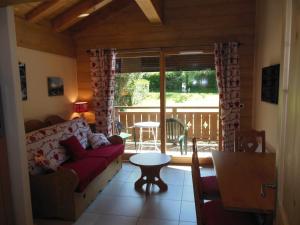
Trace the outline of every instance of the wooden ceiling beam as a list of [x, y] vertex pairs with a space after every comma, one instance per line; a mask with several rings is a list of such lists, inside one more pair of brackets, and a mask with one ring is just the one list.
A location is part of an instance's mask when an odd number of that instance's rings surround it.
[[3, 7], [13, 5], [25, 3], [34, 2], [40, 2], [44, 0], [0, 0], [0, 7]]
[[25, 15], [25, 19], [30, 22], [34, 23], [38, 22], [49, 15], [54, 12], [61, 7], [62, 7], [62, 0], [48, 0], [43, 2], [36, 7], [31, 10]]
[[162, 0], [134, 0], [143, 12], [147, 18], [151, 23], [160, 24], [164, 23], [163, 22], [162, 15], [163, 10], [162, 9]]
[[132, 0], [116, 0], [109, 4], [105, 7], [100, 10], [87, 18], [86, 19], [79, 22], [69, 30], [75, 37], [77, 33], [78, 33], [84, 30], [88, 30], [92, 29], [91, 23], [92, 24], [97, 26], [100, 24], [106, 23], [109, 19], [115, 16], [118, 16], [118, 13], [122, 10], [129, 6], [132, 2]]
[[67, 29], [72, 26], [76, 23], [84, 18], [85, 17], [80, 17], [80, 15], [85, 14], [90, 14], [98, 10], [113, 1], [114, 0], [86, 0], [78, 3], [62, 14], [53, 19], [52, 24], [55, 31], [60, 32], [61, 32]]

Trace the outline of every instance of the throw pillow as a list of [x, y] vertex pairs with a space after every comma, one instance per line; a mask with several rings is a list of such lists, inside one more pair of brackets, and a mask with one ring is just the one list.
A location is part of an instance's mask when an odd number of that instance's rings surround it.
[[75, 136], [71, 136], [71, 137], [65, 140], [60, 141], [60, 144], [65, 147], [67, 151], [71, 156], [71, 157], [73, 160], [77, 160], [81, 159], [85, 157], [87, 153], [83, 147]]
[[89, 132], [88, 135], [88, 139], [93, 149], [100, 148], [98, 147], [103, 146], [110, 145], [111, 144], [104, 134], [100, 133], [95, 133]]
[[53, 158], [47, 159], [44, 155], [42, 151], [39, 151], [34, 157], [35, 164], [45, 170], [49, 170], [56, 171], [60, 166], [60, 164], [58, 164], [56, 159]]

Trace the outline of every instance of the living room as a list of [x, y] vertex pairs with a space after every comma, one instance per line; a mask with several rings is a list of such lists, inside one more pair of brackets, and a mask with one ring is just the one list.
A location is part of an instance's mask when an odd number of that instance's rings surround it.
[[[238, 51], [240, 83], [240, 98], [237, 107], [241, 132], [252, 129], [265, 131], [267, 152], [276, 154], [277, 182], [277, 205], [275, 223], [280, 224], [298, 224], [299, 220], [297, 213], [299, 196], [296, 192], [299, 182], [296, 178], [299, 173], [298, 151], [296, 149], [298, 139], [297, 127], [299, 111], [298, 97], [293, 97], [297, 91], [293, 89], [299, 80], [295, 74], [297, 55], [294, 51], [299, 46], [293, 35], [297, 32], [299, 2], [294, 0], [263, 1], [243, 0], [228, 1], [224, 0], [206, 1], [191, 0], [184, 2], [177, 0], [153, 1], [149, 0], [95, 1], [68, 1], [64, 0], [36, 1], [21, 0], [19, 1], [1, 1], [1, 58], [1, 88], [3, 120], [1, 142], [7, 146], [2, 150], [1, 177], [6, 177], [1, 186], [1, 193], [11, 193], [4, 196], [5, 214], [8, 218], [4, 224], [33, 224], [32, 203], [32, 183], [30, 185], [26, 139], [24, 123], [34, 120], [45, 122], [50, 115], [57, 115], [71, 127], [84, 117], [88, 126], [99, 131], [101, 107], [97, 108], [94, 101], [97, 94], [91, 80], [98, 77], [91, 76], [93, 59], [100, 62], [96, 51], [111, 50], [117, 61], [121, 59], [120, 67], [132, 71], [147, 72], [144, 68], [153, 61], [145, 61], [146, 57], [157, 58], [156, 72], [160, 74], [160, 90], [158, 112], [154, 116], [147, 111], [146, 122], [152, 121], [161, 123], [152, 132], [150, 126], [143, 129], [151, 132], [143, 135], [140, 127], [136, 138], [130, 127], [144, 120], [122, 120], [122, 115], [131, 113], [135, 119], [145, 111], [134, 111], [134, 104], [127, 113], [122, 105], [118, 118], [126, 129], [121, 131], [132, 135], [126, 141], [126, 146], [136, 144], [133, 152], [126, 151], [122, 156], [123, 160], [122, 170], [117, 163], [116, 175], [105, 179], [112, 180], [96, 191], [102, 190], [96, 200], [90, 200], [85, 208], [92, 204], [82, 215], [86, 215], [86, 220], [81, 219], [77, 224], [197, 224], [191, 179], [192, 147], [192, 138], [203, 134], [202, 130], [212, 127], [212, 115], [219, 118], [216, 123], [216, 141], [218, 148], [222, 148], [223, 117], [236, 112], [232, 110], [223, 111], [219, 110], [205, 119], [206, 111], [190, 116], [187, 111], [181, 119], [186, 125], [191, 117], [187, 138], [187, 154], [179, 151], [179, 142], [176, 154], [168, 154], [168, 124], [165, 122], [173, 110], [172, 118], [180, 117], [180, 109], [170, 110], [166, 97], [165, 78], [171, 64], [179, 70], [192, 68], [192, 63], [198, 63], [196, 68], [210, 68], [218, 70], [216, 63], [216, 45], [231, 42]], [[134, 183], [140, 176], [139, 168], [129, 163], [129, 158], [136, 153], [150, 151], [142, 149], [146, 145], [158, 146], [160, 152], [171, 156], [170, 165], [162, 170], [161, 175], [169, 187], [168, 191], [161, 196], [153, 194], [150, 204], [144, 195], [137, 196], [134, 189]], [[271, 104], [261, 100], [262, 69], [280, 63], [279, 104]], [[126, 205], [125, 200], [136, 202], [128, 206], [127, 214], [118, 208], [120, 214], [102, 208], [101, 213], [95, 213], [100, 199], [112, 200], [123, 199], [122, 204]], [[216, 175], [213, 167], [205, 167], [208, 163], [212, 163], [212, 155], [199, 150], [200, 164], [204, 166], [203, 175], [209, 176]], [[106, 128], [115, 134], [114, 119], [112, 115]], [[75, 103], [85, 103], [86, 110], [76, 109]], [[52, 221], [37, 219], [34, 224], [45, 223], [56, 224]], [[131, 64], [125, 64], [130, 59], [144, 59]], [[195, 131], [197, 123], [201, 123], [201, 133]], [[183, 81], [181, 90], [188, 90], [185, 85]], [[111, 140], [112, 143], [120, 144], [119, 140]], [[110, 215], [119, 218], [111, 221]], [[55, 125], [59, 130], [63, 125]], [[109, 207], [114, 207], [111, 203], [107, 203]], [[114, 160], [121, 160], [117, 155]]]

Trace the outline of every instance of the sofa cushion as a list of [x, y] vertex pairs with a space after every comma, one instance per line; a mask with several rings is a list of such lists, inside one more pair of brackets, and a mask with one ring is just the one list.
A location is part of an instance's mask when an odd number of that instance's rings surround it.
[[65, 140], [60, 141], [60, 144], [65, 147], [67, 151], [71, 156], [72, 159], [75, 160], [79, 160], [85, 157], [87, 153], [78, 140], [75, 136], [71, 136], [71, 137]]
[[91, 145], [93, 149], [96, 149], [102, 146], [110, 145], [111, 144], [104, 134], [100, 133], [95, 133], [89, 132], [88, 135], [88, 140]]
[[103, 171], [104, 171], [108, 164], [107, 160], [103, 158], [86, 158], [73, 162], [67, 162], [61, 165], [62, 167], [66, 168], [71, 169], [76, 172], [77, 175], [79, 179], [79, 183], [77, 188], [76, 191], [78, 192], [82, 192], [93, 179], [97, 176]]
[[216, 176], [207, 176], [205, 177], [201, 177], [201, 181], [203, 192], [203, 193], [206, 197], [211, 196], [209, 197], [214, 197], [220, 196], [219, 191], [218, 182]]
[[43, 173], [45, 168], [36, 160], [36, 157], [43, 155], [45, 159], [51, 161], [52, 166], [56, 168], [61, 164], [69, 159], [69, 157], [66, 153], [66, 150], [59, 144], [59, 140], [60, 136], [59, 131], [57, 134], [58, 129], [54, 127], [50, 127], [48, 128], [44, 128], [40, 130], [29, 133], [26, 137], [28, 161], [28, 166], [30, 174], [34, 175]]
[[59, 165], [61, 164], [57, 163], [58, 155], [54, 156], [55, 157], [49, 158], [49, 159], [44, 156], [43, 151], [39, 151], [34, 158], [35, 164], [37, 165], [46, 171], [55, 171], [61, 166]]
[[[88, 138], [87, 136], [89, 132], [91, 132], [90, 128], [87, 122], [82, 118], [78, 118], [70, 121], [69, 120], [66, 127], [63, 133], [61, 140], [64, 140], [74, 135], [79, 141], [84, 149], [86, 149], [88, 146]], [[65, 124], [67, 123], [62, 123]]]
[[82, 118], [76, 119], [37, 130], [26, 134], [26, 143], [28, 162], [29, 173], [32, 175], [40, 174], [44, 172], [44, 169], [40, 165], [36, 163], [35, 158], [38, 154], [42, 151], [46, 159], [51, 159], [56, 160], [56, 166], [58, 166], [70, 158], [65, 149], [59, 143], [60, 140], [64, 140], [72, 136], [75, 135], [84, 148], [86, 147], [88, 142], [87, 139], [87, 134], [90, 130], [90, 129], [86, 121]]
[[92, 149], [87, 151], [87, 153], [86, 157], [93, 158], [105, 158], [109, 163], [111, 162], [119, 156], [123, 154], [124, 152], [124, 148], [125, 148], [124, 144], [118, 144], [114, 145], [102, 146], [96, 149]]

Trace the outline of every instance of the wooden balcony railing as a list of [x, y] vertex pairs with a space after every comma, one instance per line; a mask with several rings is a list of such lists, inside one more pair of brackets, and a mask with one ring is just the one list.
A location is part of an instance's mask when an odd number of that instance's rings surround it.
[[[219, 141], [219, 107], [181, 107], [166, 107], [166, 118], [176, 118], [188, 126], [188, 138], [192, 139], [194, 136], [203, 140], [204, 141]], [[143, 122], [150, 121], [160, 122], [160, 107], [140, 107], [114, 106], [115, 119], [121, 122], [126, 130], [127, 133], [133, 133], [133, 128], [135, 123], [139, 122]], [[151, 139], [150, 132], [143, 132], [143, 140], [147, 139]], [[139, 140], [139, 132], [136, 132], [136, 139]], [[160, 131], [158, 131], [158, 139], [160, 136]]]

